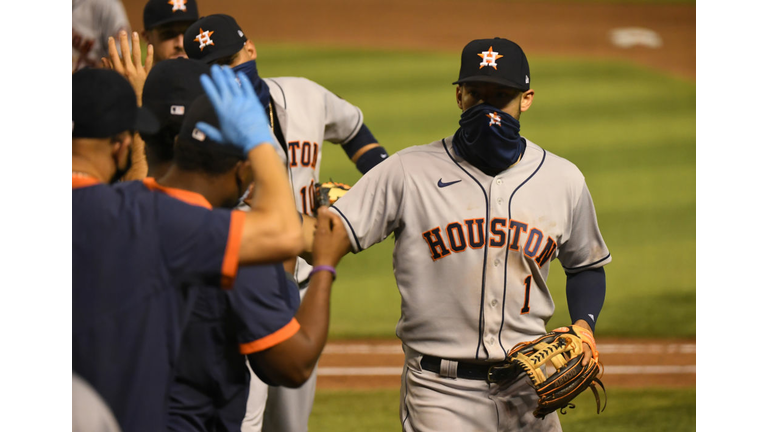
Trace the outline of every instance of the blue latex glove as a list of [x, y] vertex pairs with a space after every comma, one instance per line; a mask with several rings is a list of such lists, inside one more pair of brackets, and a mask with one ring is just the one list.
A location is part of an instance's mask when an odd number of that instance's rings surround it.
[[201, 83], [215, 110], [219, 120], [220, 130], [204, 122], [197, 122], [196, 127], [212, 140], [216, 142], [232, 144], [242, 149], [245, 155], [258, 145], [266, 143], [278, 148], [271, 134], [271, 129], [263, 106], [257, 97], [253, 88], [244, 74], [238, 73], [239, 81], [248, 85], [240, 85], [233, 71], [227, 66], [214, 65], [211, 69], [211, 77], [205, 74], [200, 77]]

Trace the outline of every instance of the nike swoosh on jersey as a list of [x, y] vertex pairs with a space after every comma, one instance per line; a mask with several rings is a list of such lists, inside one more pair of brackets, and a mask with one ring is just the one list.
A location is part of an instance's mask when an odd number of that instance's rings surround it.
[[449, 186], [462, 181], [461, 179], [459, 180], [454, 181], [445, 183], [443, 182], [442, 181], [442, 177], [438, 182], [437, 184], [439, 188], [441, 188]]

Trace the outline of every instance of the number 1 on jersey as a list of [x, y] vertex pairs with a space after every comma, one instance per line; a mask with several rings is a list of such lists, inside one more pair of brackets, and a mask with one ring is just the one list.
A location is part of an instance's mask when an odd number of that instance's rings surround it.
[[525, 288], [525, 296], [523, 308], [521, 310], [521, 314], [526, 314], [530, 312], [529, 301], [530, 303], [530, 297], [531, 283], [532, 275], [528, 275], [524, 280]]
[[306, 215], [312, 215], [312, 211], [315, 205], [314, 200], [315, 199], [314, 195], [315, 189], [314, 187], [315, 183], [313, 178], [309, 185], [301, 188], [300, 190], [302, 205], [302, 213]]

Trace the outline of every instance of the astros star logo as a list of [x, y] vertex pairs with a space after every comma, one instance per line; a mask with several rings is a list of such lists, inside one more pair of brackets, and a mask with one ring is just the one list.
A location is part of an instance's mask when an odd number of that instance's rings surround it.
[[486, 66], [491, 66], [495, 69], [497, 69], [497, 65], [496, 60], [500, 58], [505, 57], [497, 52], [494, 52], [492, 46], [490, 46], [488, 51], [484, 51], [478, 54], [483, 60], [480, 64], [480, 69]]
[[211, 37], [214, 31], [204, 31], [200, 27], [200, 34], [192, 40], [200, 42], [200, 50], [202, 51], [206, 45], [215, 45], [212, 40]]
[[495, 112], [490, 114], [485, 115], [491, 119], [489, 126], [497, 125], [501, 126], [501, 120], [499, 115]]
[[167, 3], [173, 6], [172, 11], [173, 12], [177, 11], [178, 10], [185, 11], [187, 10], [185, 5], [187, 2], [187, 0], [169, 0]]

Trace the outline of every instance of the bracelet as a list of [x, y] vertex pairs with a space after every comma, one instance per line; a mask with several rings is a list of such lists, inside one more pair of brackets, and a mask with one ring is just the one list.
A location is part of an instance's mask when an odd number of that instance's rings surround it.
[[309, 278], [310, 277], [314, 274], [320, 271], [329, 271], [332, 275], [334, 281], [336, 278], [336, 272], [334, 267], [326, 265], [319, 265], [314, 267], [309, 274]]

